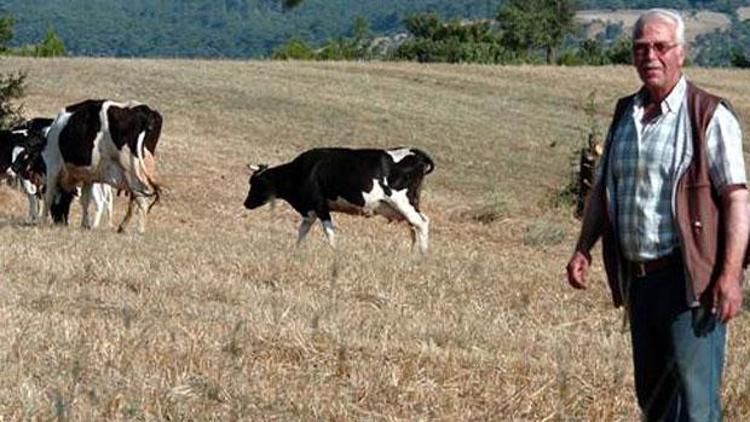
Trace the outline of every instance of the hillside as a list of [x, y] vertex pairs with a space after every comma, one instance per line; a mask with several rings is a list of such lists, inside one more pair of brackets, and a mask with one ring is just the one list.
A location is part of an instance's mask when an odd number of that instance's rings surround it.
[[[284, 11], [276, 0], [162, 0], [158, 2], [143, 0], [118, 1], [114, 0], [47, 0], [43, 1], [5, 0], [0, 5], [0, 14], [10, 13], [16, 20], [14, 46], [38, 43], [51, 27], [60, 35], [70, 53], [77, 56], [243, 58], [269, 56], [275, 47], [285, 43], [292, 37], [298, 37], [314, 45], [321, 45], [328, 39], [351, 35], [355, 16], [364, 16], [374, 36], [390, 35], [404, 31], [403, 19], [411, 14], [428, 11], [437, 13], [445, 19], [469, 19], [493, 17], [503, 0], [466, 0], [459, 2], [447, 0], [383, 0], [375, 2], [343, 0], [307, 0], [294, 10]], [[706, 23], [711, 28], [724, 27], [726, 19], [740, 6], [750, 6], [750, 0], [684, 0], [668, 2], [649, 0], [588, 0], [578, 2], [582, 10], [610, 11], [614, 13], [660, 5], [707, 14]], [[698, 25], [702, 27], [705, 18], [698, 16]], [[586, 17], [592, 12], [582, 12]]]
[[[576, 20], [583, 24], [595, 24], [590, 27], [588, 34], [590, 36], [594, 36], [605, 29], [607, 23], [623, 23], [623, 33], [631, 34], [634, 25], [638, 18], [645, 10], [641, 9], [623, 9], [619, 10], [587, 10], [581, 11], [576, 14]], [[695, 40], [697, 36], [704, 34], [728, 29], [732, 25], [731, 16], [728, 14], [703, 10], [684, 14], [686, 39], [689, 43]]]
[[[592, 87], [598, 87], [598, 122], [604, 128], [615, 99], [638, 88], [634, 70], [624, 67], [583, 68], [420, 65], [405, 63], [325, 63], [301, 62], [2, 58], [0, 73], [25, 69], [29, 74], [28, 116], [51, 116], [64, 105], [87, 98], [139, 99], [163, 112], [165, 128], [159, 145], [158, 172], [168, 192], [151, 213], [146, 237], [111, 232], [23, 225], [25, 199], [7, 186], [0, 186], [0, 356], [0, 414], [10, 420], [551, 420], [637, 420], [628, 337], [621, 329], [622, 313], [611, 308], [597, 253], [590, 291], [580, 292], [567, 288], [563, 276], [578, 227], [570, 208], [552, 206], [557, 191], [568, 182], [572, 151], [584, 143], [584, 102]], [[407, 227], [377, 218], [335, 217], [340, 247], [334, 252], [324, 242], [321, 228], [316, 225], [302, 248], [294, 249], [298, 218], [285, 203], [247, 213], [241, 206], [247, 192], [247, 162], [285, 162], [306, 148], [325, 145], [376, 146], [413, 145], [431, 153], [437, 169], [425, 179], [422, 209], [431, 219], [431, 252], [422, 261], [411, 256]], [[750, 420], [750, 329], [747, 296], [744, 314], [731, 326], [723, 395], [727, 420]], [[748, 71], [689, 69], [692, 79], [732, 101], [746, 128], [750, 119]], [[118, 222], [125, 210], [122, 196], [116, 206]]]

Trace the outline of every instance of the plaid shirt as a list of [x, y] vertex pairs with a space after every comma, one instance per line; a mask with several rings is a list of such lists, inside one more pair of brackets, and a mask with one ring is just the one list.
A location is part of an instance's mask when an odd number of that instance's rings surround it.
[[[685, 99], [686, 81], [683, 76], [670, 94], [660, 105], [661, 114], [643, 124], [645, 90], [636, 96], [631, 107], [632, 113], [626, 113], [612, 133], [611, 141], [615, 143], [611, 151], [610, 182], [615, 197], [617, 233], [622, 251], [626, 259], [639, 262], [650, 260], [669, 254], [679, 243], [678, 234], [673, 217], [673, 193], [677, 180], [678, 156], [682, 150], [681, 145], [688, 141], [690, 124]], [[747, 183], [742, 152], [742, 134], [736, 118], [726, 107], [720, 105], [715, 112], [707, 129], [706, 138], [711, 181], [719, 192], [726, 185]]]

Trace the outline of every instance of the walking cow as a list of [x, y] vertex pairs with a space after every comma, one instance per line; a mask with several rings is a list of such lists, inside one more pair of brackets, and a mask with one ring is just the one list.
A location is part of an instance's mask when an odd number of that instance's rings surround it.
[[321, 148], [306, 151], [289, 163], [270, 168], [266, 166], [251, 166], [250, 189], [244, 204], [247, 209], [254, 209], [276, 198], [285, 199], [303, 218], [298, 233], [298, 243], [304, 239], [316, 219], [320, 219], [330, 245], [335, 246], [333, 225], [330, 213], [334, 211], [370, 217], [376, 214], [385, 216], [388, 220], [407, 221], [411, 227], [413, 244], [420, 252], [426, 253], [428, 245], [428, 218], [418, 210], [422, 179], [434, 169], [434, 163], [426, 153], [417, 149], [401, 148], [386, 150], [370, 149]]

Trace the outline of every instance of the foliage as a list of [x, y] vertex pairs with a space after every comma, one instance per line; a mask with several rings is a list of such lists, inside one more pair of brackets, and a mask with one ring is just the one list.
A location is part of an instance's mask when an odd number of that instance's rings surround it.
[[565, 36], [574, 33], [576, 28], [574, 20], [575, 8], [573, 3], [568, 0], [507, 0], [498, 11], [497, 18], [502, 34], [502, 43], [511, 50], [532, 55], [541, 48], [545, 49], [547, 62], [555, 63], [555, 52], [561, 45]]
[[271, 57], [276, 60], [310, 60], [316, 57], [315, 51], [306, 43], [304, 41], [295, 37], [290, 39], [288, 43], [275, 49]]
[[750, 68], [750, 60], [745, 54], [740, 47], [736, 46], [731, 51], [731, 63], [733, 67], [746, 68]]
[[62, 56], [66, 55], [65, 47], [61, 38], [56, 34], [52, 28], [49, 28], [43, 40], [37, 47], [37, 52], [34, 56], [41, 57], [49, 57]]
[[13, 29], [14, 21], [10, 15], [6, 15], [0, 18], [0, 53], [7, 51], [8, 45], [13, 37]]
[[597, 90], [592, 90], [586, 97], [582, 108], [586, 116], [586, 123], [582, 130], [587, 143], [583, 146], [576, 145], [569, 157], [571, 172], [567, 183], [552, 196], [552, 205], [559, 207], [566, 207], [575, 206], [574, 217], [582, 218], [586, 198], [594, 183], [595, 171], [598, 161], [603, 151], [603, 135], [597, 119], [598, 109], [596, 101]]
[[[22, 113], [22, 105], [14, 105], [14, 100], [20, 99], [24, 95], [26, 75], [25, 73], [20, 72], [15, 74], [0, 74], [0, 129], [7, 129], [20, 122]], [[6, 52], [8, 43], [12, 40], [14, 21], [10, 15], [5, 15], [0, 20], [0, 53]]]
[[742, 58], [750, 54], [750, 21], [746, 20], [739, 22], [735, 22], [729, 29], [721, 31], [717, 31], [697, 37], [692, 48], [696, 51], [693, 62], [699, 65], [728, 66], [742, 65]]
[[587, 65], [632, 64], [632, 39], [627, 36], [619, 37], [610, 47], [605, 46], [604, 42], [597, 39], [589, 39], [585, 40], [576, 48], [570, 48], [564, 51], [558, 60], [558, 64], [570, 66]]
[[281, 2], [282, 6], [286, 9], [291, 9], [299, 5], [304, 1], [302, 0], [282, 0]]
[[580, 0], [580, 7], [583, 9], [647, 9], [657, 7], [668, 7], [674, 9], [707, 9], [713, 11], [725, 13], [733, 13], [739, 7], [748, 5], [747, 0], [671, 0], [668, 2], [661, 0]]
[[12, 49], [7, 53], [19, 56], [44, 57], [52, 57], [65, 56], [66, 52], [64, 43], [60, 37], [50, 28], [42, 41], [38, 44], [24, 45], [20, 47]]
[[50, 0], [42, 2], [23, 0], [4, 0], [3, 7], [15, 17], [17, 32], [14, 41], [16, 47], [41, 40], [47, 27], [53, 26], [60, 37], [65, 40], [66, 49], [70, 55], [145, 57], [219, 57], [241, 58], [270, 56], [273, 51], [294, 37], [304, 40], [311, 45], [322, 45], [332, 39], [352, 36], [352, 21], [360, 14], [369, 25], [372, 34], [390, 35], [404, 30], [402, 22], [407, 15], [432, 10], [444, 19], [485, 17], [490, 15], [502, 0], [468, 0], [457, 2], [450, 0], [384, 0], [376, 2], [341, 0], [278, 1], [274, 0], [159, 0], [132, 0], [125, 2], [113, 0], [98, 0], [93, 3], [83, 0]]
[[481, 21], [470, 23], [462, 23], [458, 21], [443, 22], [435, 13], [430, 13], [409, 16], [404, 22], [405, 26], [414, 37], [401, 44], [394, 54], [393, 59], [409, 60], [421, 62], [476, 63], [505, 63], [513, 60], [516, 56], [503, 45], [488, 21]]
[[22, 120], [22, 105], [14, 105], [14, 101], [21, 98], [24, 94], [26, 86], [26, 73], [19, 72], [15, 74], [0, 75], [0, 129], [7, 129], [18, 123]]
[[372, 40], [369, 32], [369, 28], [366, 21], [363, 17], [358, 15], [355, 19], [353, 25], [353, 35], [351, 38], [339, 37], [333, 39], [329, 39], [325, 45], [319, 50], [315, 50], [303, 40], [294, 37], [284, 45], [275, 49], [272, 55], [272, 59], [279, 60], [287, 60], [291, 59], [300, 60], [365, 60], [371, 58], [370, 44]]
[[[506, 34], [501, 42], [479, 41], [460, 46], [454, 41], [431, 42], [432, 34], [426, 33], [403, 50], [412, 56], [466, 61], [477, 55], [481, 62], [556, 62], [569, 64], [608, 61], [616, 64], [629, 61], [630, 51], [616, 56], [612, 50], [621, 35], [622, 25], [609, 23], [598, 39], [609, 58], [604, 60], [591, 49], [599, 46], [591, 44], [578, 48], [586, 33], [558, 32], [555, 28], [565, 30], [573, 2], [569, 0], [417, 0], [383, 0], [376, 2], [341, 0], [158, 0], [132, 0], [125, 2], [110, 0], [48, 0], [43, 2], [22, 0], [3, 0], [0, 15], [11, 13], [16, 26], [12, 41], [8, 38], [9, 16], [0, 19], [0, 54], [5, 46], [16, 49], [16, 54], [37, 55], [37, 51], [30, 47], [44, 38], [47, 28], [54, 27], [59, 38], [65, 40], [65, 51], [71, 55], [143, 57], [213, 57], [232, 58], [267, 57], [294, 38], [303, 41], [313, 48], [325, 48], [324, 57], [340, 59], [353, 56], [358, 59], [371, 57], [373, 52], [360, 49], [353, 52], [352, 45], [340, 42], [356, 38], [352, 22], [357, 16], [368, 25], [368, 37], [390, 37], [405, 32], [434, 30], [438, 22], [462, 22], [496, 18], [500, 9], [516, 6], [535, 17], [530, 20], [505, 24], [517, 29]], [[702, 36], [690, 50], [694, 63], [705, 66], [732, 66], [732, 46], [741, 46], [745, 55], [750, 54], [746, 23], [734, 20], [732, 30]], [[642, 9], [657, 6], [696, 10], [705, 9], [734, 15], [736, 7], [750, 5], [750, 0], [677, 0], [670, 2], [658, 0], [576, 0], [577, 9]], [[417, 22], [426, 26], [407, 28], [409, 16], [434, 13], [432, 21]], [[495, 37], [499, 37], [498, 24], [491, 24]], [[554, 15], [544, 11], [555, 9]]]
[[633, 57], [632, 53], [633, 43], [632, 37], [628, 36], [620, 36], [608, 50], [609, 61], [613, 64], [633, 64]]

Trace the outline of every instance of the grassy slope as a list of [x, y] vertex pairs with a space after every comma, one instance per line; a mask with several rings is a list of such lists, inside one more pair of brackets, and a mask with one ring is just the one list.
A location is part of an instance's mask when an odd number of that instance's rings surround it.
[[[0, 188], [0, 320], [0, 372], [0, 413], [14, 419], [60, 415], [76, 420], [145, 418], [228, 419], [524, 419], [633, 420], [638, 416], [633, 397], [628, 335], [621, 333], [621, 313], [611, 308], [598, 258], [590, 292], [574, 292], [565, 286], [563, 273], [578, 227], [568, 210], [549, 206], [551, 196], [568, 180], [572, 150], [583, 143], [584, 98], [597, 86], [603, 128], [615, 98], [638, 88], [633, 70], [624, 67], [592, 68], [499, 67], [398, 64], [229, 62], [84, 59], [36, 60], [2, 59], [0, 71], [28, 70], [27, 115], [53, 115], [61, 106], [86, 98], [138, 99], [160, 109], [166, 121], [158, 153], [160, 175], [169, 189], [162, 203], [153, 209], [146, 237], [24, 225], [24, 200], [6, 187]], [[325, 244], [317, 226], [302, 249], [293, 249], [298, 218], [286, 204], [248, 214], [241, 207], [247, 188], [246, 162], [280, 163], [309, 147], [322, 145], [376, 146], [415, 145], [432, 153], [438, 168], [426, 181], [422, 207], [431, 220], [431, 254], [421, 262], [411, 257], [406, 227], [379, 220], [338, 216], [340, 249], [334, 253]], [[750, 332], [745, 314], [732, 327], [724, 392], [729, 421], [750, 418]], [[744, 122], [750, 118], [750, 72], [690, 69], [689, 76], [733, 101]], [[485, 225], [469, 217], [485, 213], [498, 218]]]

